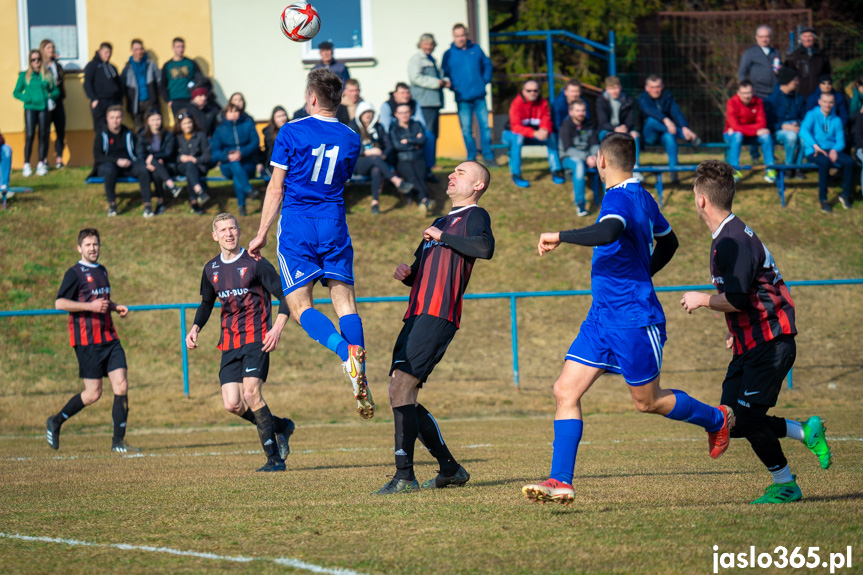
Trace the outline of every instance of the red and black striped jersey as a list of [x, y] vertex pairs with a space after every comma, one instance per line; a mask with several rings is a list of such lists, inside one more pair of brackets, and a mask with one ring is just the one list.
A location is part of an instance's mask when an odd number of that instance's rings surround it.
[[218, 297], [221, 304], [221, 331], [218, 347], [222, 352], [237, 349], [249, 343], [262, 343], [271, 325], [272, 294], [281, 297], [282, 291], [281, 281], [275, 269], [266, 259], [254, 260], [243, 248], [240, 254], [230, 261], [223, 260], [221, 254], [211, 260], [205, 265], [201, 282], [201, 294], [203, 302], [213, 303]]
[[[712, 282], [720, 294], [735, 294], [733, 300], [746, 303], [741, 312], [725, 313], [729, 331], [734, 335], [734, 354], [738, 355], [783, 334], [796, 335], [794, 302], [770, 252], [753, 231], [740, 219], [730, 214], [713, 234], [710, 263]], [[741, 309], [741, 305], [731, 302], [736, 308]]]
[[[80, 261], [66, 271], [56, 299], [66, 299], [78, 302], [90, 302], [100, 299], [110, 299], [110, 285], [106, 268], [100, 264], [92, 264]], [[105, 313], [85, 312], [70, 312], [69, 319], [70, 345], [74, 347], [105, 343], [113, 341], [118, 339], [109, 310]]]
[[442, 318], [459, 326], [462, 308], [462, 301], [476, 258], [491, 259], [494, 249], [494, 241], [489, 214], [483, 209], [475, 204], [454, 209], [446, 215], [435, 220], [432, 226], [443, 231], [440, 241], [429, 240], [421, 243], [415, 253], [416, 258], [409, 277], [404, 280], [405, 284], [412, 286], [408, 308], [404, 319], [415, 315], [426, 314]]

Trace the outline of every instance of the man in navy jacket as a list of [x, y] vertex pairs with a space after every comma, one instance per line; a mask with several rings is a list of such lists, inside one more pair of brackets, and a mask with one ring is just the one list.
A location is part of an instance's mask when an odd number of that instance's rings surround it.
[[240, 110], [234, 103], [228, 103], [224, 111], [225, 120], [218, 125], [211, 140], [212, 160], [221, 163], [220, 168], [225, 177], [232, 180], [238, 203], [240, 215], [246, 216], [246, 197], [257, 197], [257, 192], [251, 187], [249, 180], [254, 174], [255, 168], [260, 150], [260, 139], [256, 130], [254, 122], [249, 115], [241, 115]]
[[[662, 79], [656, 75], [649, 75], [646, 80], [644, 92], [637, 99], [640, 112], [644, 120], [642, 135], [646, 145], [654, 145], [661, 141], [667, 152], [670, 167], [678, 166], [678, 148], [677, 139], [681, 138], [698, 146], [700, 140], [690, 128], [679, 106], [670, 91], [665, 91]], [[671, 178], [672, 183], [677, 181], [677, 175], [673, 174]]]

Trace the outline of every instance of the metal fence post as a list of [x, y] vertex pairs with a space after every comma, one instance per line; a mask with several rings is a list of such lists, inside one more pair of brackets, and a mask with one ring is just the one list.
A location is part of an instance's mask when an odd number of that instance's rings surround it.
[[609, 32], [609, 76], [616, 76], [616, 60], [615, 33], [612, 29]]
[[190, 394], [189, 385], [188, 351], [184, 341], [187, 333], [186, 316], [186, 311], [185, 306], [180, 305], [179, 309], [180, 317], [181, 341], [182, 365], [184, 385], [184, 394], [188, 399]]
[[519, 384], [518, 346], [517, 323], [517, 317], [516, 296], [510, 296], [511, 318], [511, 333], [513, 362], [513, 378], [515, 387], [518, 388]]
[[553, 103], [555, 96], [554, 63], [553, 56], [553, 49], [552, 36], [551, 32], [546, 32], [546, 42], [548, 83], [549, 94], [548, 99], [550, 104]]

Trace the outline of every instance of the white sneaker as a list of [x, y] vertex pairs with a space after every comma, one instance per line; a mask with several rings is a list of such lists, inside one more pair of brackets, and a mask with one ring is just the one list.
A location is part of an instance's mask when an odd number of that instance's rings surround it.
[[33, 173], [33, 171], [29, 163], [25, 163], [23, 167], [22, 172], [23, 177], [30, 177]]
[[39, 162], [37, 165], [36, 171], [36, 175], [39, 176], [43, 176], [47, 175], [48, 171], [48, 169], [47, 165], [43, 162]]
[[343, 363], [344, 370], [353, 387], [355, 397], [357, 400], [357, 411], [360, 416], [365, 419], [371, 419], [374, 415], [374, 410], [375, 404], [368, 386], [365, 371], [365, 352], [363, 348], [357, 345], [349, 345], [349, 358]]

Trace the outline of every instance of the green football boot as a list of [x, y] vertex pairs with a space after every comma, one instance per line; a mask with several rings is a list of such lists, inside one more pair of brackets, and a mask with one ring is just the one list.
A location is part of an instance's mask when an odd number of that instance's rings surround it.
[[789, 483], [774, 483], [765, 489], [765, 494], [757, 499], [751, 502], [751, 504], [774, 504], [792, 502], [802, 499], [802, 493], [796, 482], [796, 474]]
[[822, 469], [828, 469], [831, 463], [832, 455], [829, 447], [826, 441], [825, 433], [826, 429], [822, 420], [819, 416], [812, 416], [805, 422], [801, 424], [804, 432], [804, 440], [806, 447], [817, 456]]

